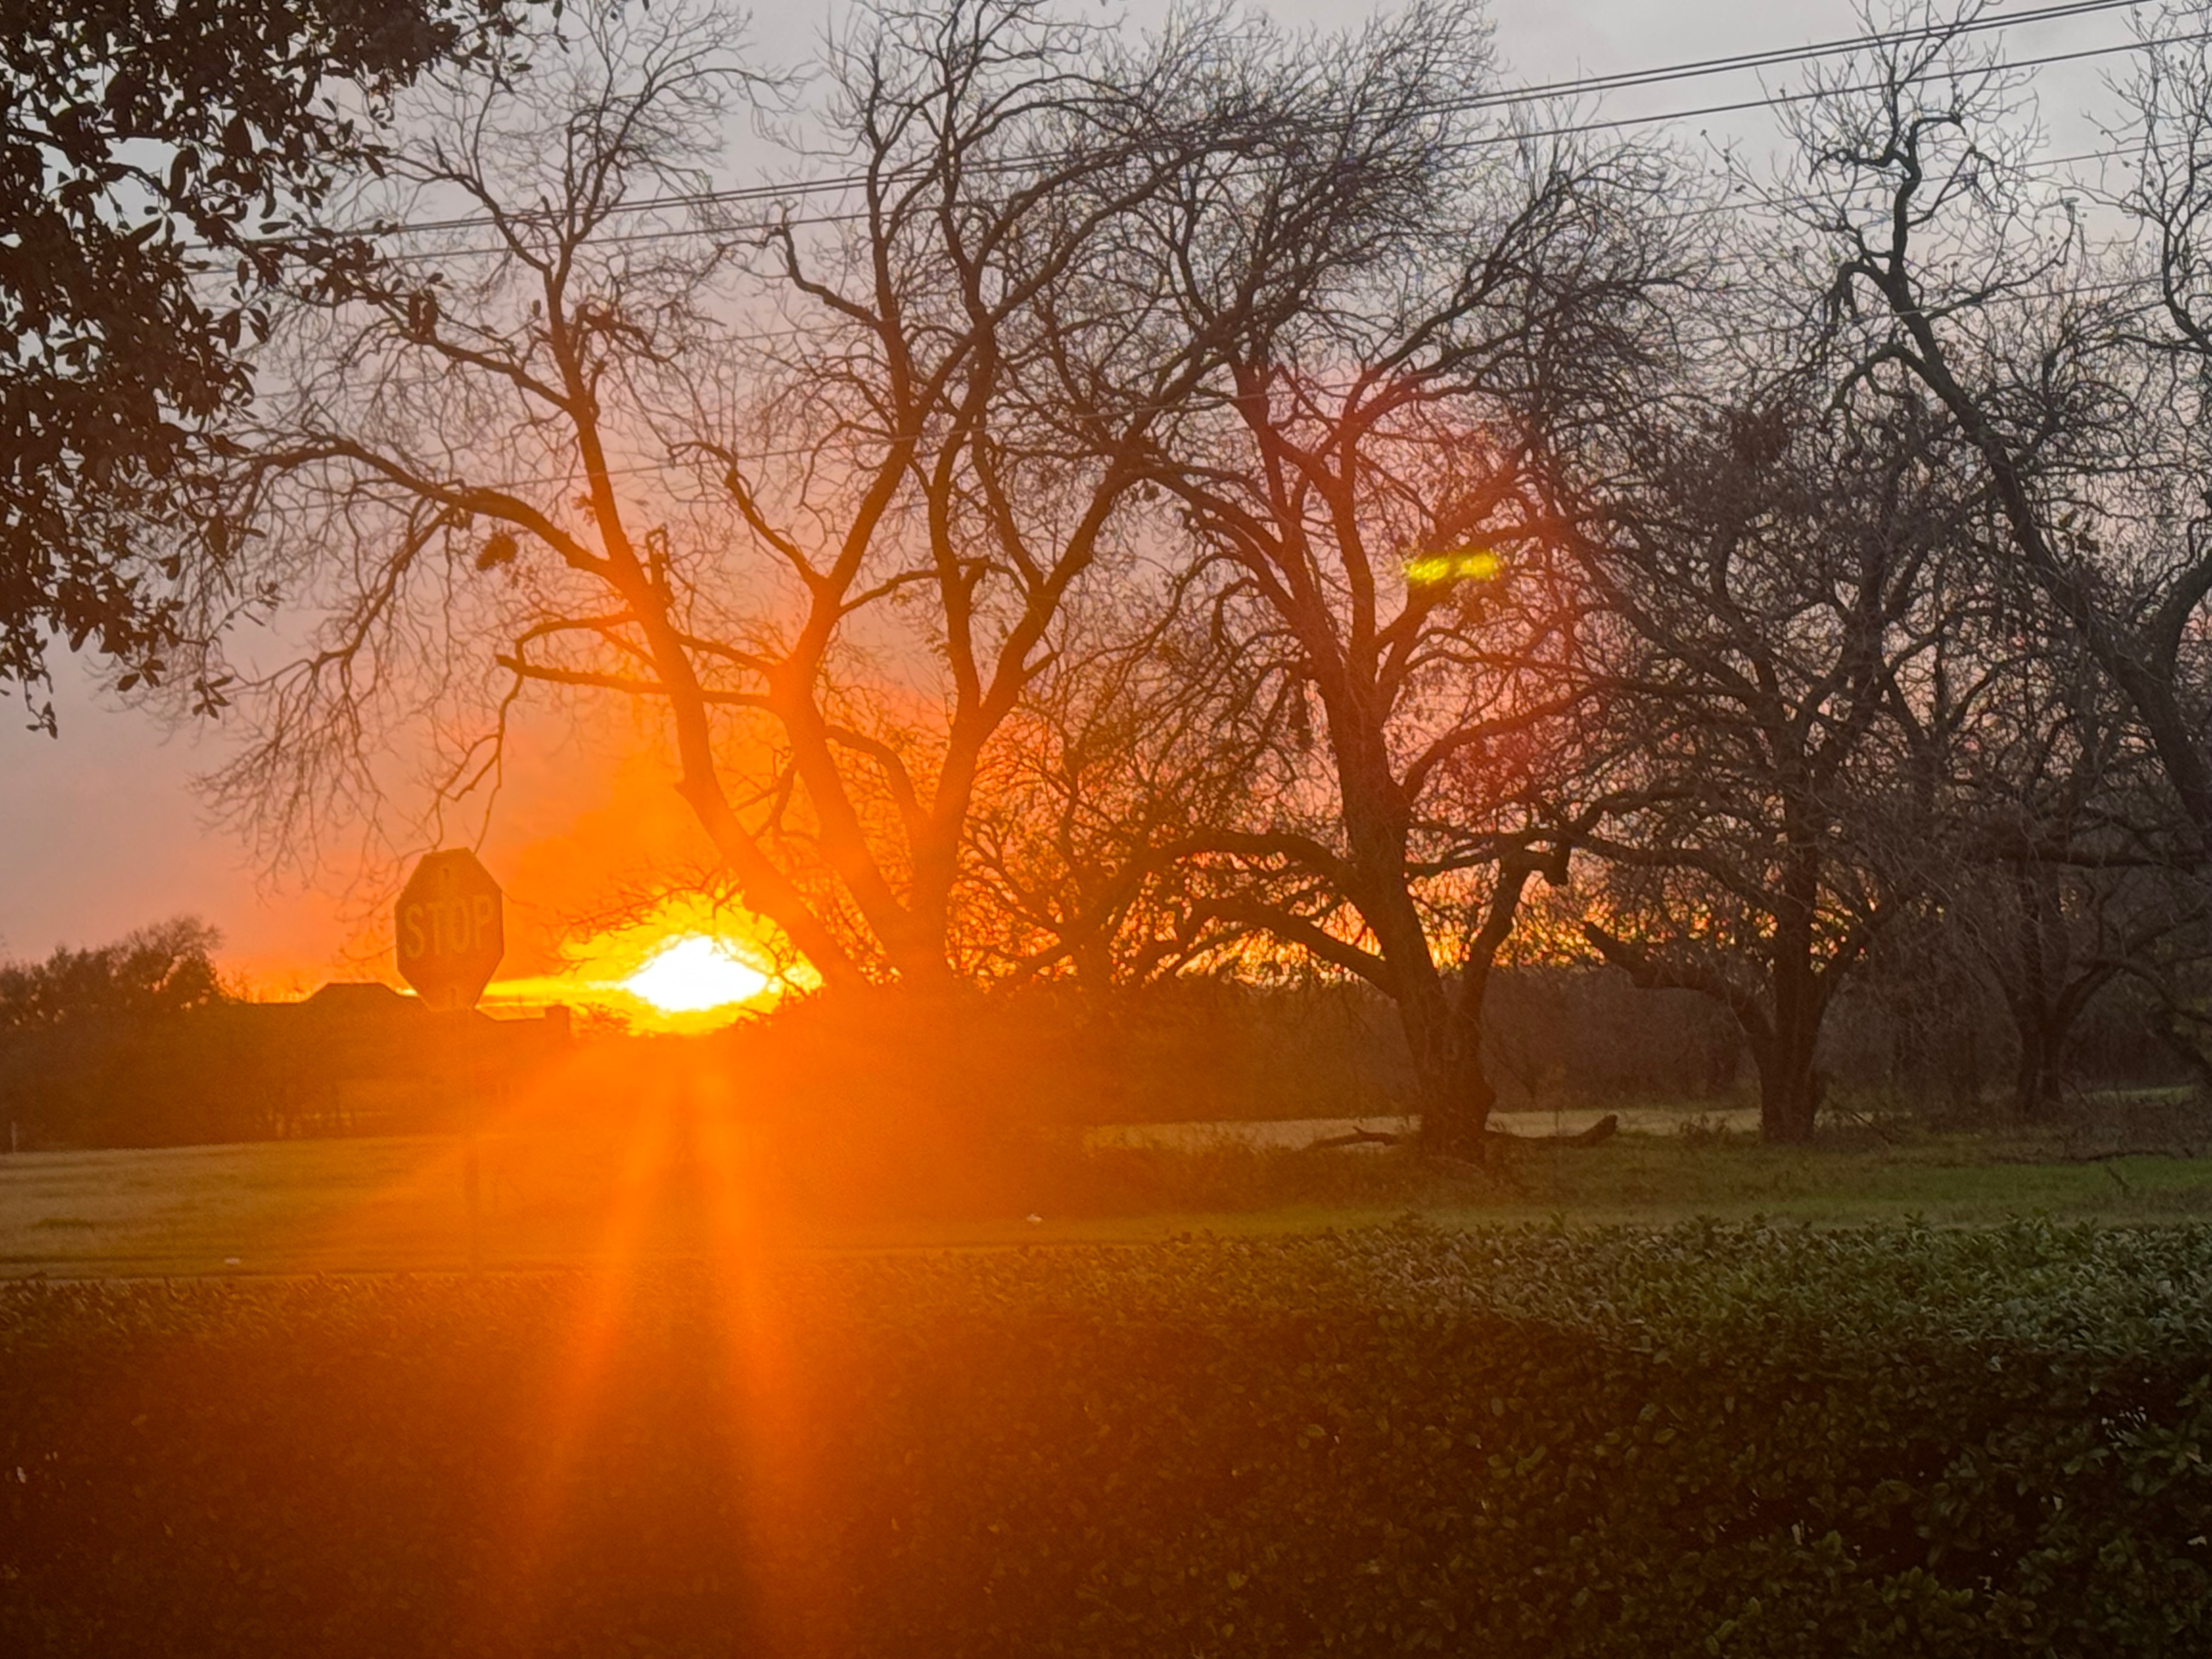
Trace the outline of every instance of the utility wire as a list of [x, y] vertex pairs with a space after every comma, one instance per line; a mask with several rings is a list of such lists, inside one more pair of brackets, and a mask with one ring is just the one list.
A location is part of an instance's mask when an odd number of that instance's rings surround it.
[[1617, 90], [1812, 60], [1899, 45], [2136, 9], [2145, 0], [2077, 0], [2073, 3], [2053, 4], [2015, 13], [1993, 12], [1978, 18], [1880, 32], [1791, 48], [1776, 48], [1650, 69], [1590, 76], [1522, 88], [1468, 100], [1464, 107], [1481, 107]]
[[[2039, 159], [2017, 165], [2022, 173], [2058, 176], [2063, 168], [2126, 159], [2139, 153], [2135, 148], [2124, 146]], [[709, 234], [696, 227], [672, 227], [592, 237], [588, 246], [593, 248], [630, 246], [659, 241], [706, 239]], [[410, 251], [384, 255], [386, 264], [428, 264], [448, 258], [511, 257], [515, 250], [504, 245]], [[789, 220], [747, 222], [715, 228], [722, 234], [765, 232], [787, 223], [795, 226], [828, 226], [866, 222], [866, 212], [818, 215]], [[1745, 210], [1735, 203], [1721, 202], [1680, 209], [1650, 216], [1651, 222], [1661, 223], [1692, 222]], [[775, 331], [738, 337], [764, 338], [799, 331]], [[2171, 44], [2211, 37], [2191, 35], [2157, 44]], [[2061, 178], [2059, 182], [2079, 182]]]
[[[1996, 14], [1954, 23], [1924, 25], [1793, 47], [1771, 49], [1652, 68], [1595, 75], [1442, 100], [1408, 111], [1413, 116], [1457, 113], [1562, 100], [1589, 94], [1638, 88], [1818, 60], [1853, 52], [2137, 9], [2145, 0], [2075, 0], [2013, 14]], [[856, 173], [817, 179], [664, 195], [613, 205], [609, 215], [837, 194], [866, 185], [869, 175]], [[1522, 137], [1563, 136], [1745, 111], [1826, 94], [1814, 91], [1505, 135], [1496, 142], [1519, 142]], [[499, 222], [491, 214], [477, 214], [376, 227], [370, 234], [384, 237], [494, 227]], [[2002, 67], [2025, 68], [2201, 38], [2194, 36], [2117, 43], [2107, 46], [2025, 59]], [[557, 216], [557, 212], [524, 209], [506, 216], [517, 222]], [[793, 218], [793, 225], [836, 222], [848, 216]]]
[[[1823, 58], [1883, 46], [2133, 9], [2142, 0], [2081, 0], [2016, 14], [1984, 17], [1961, 24], [1931, 25], [1781, 49], [1525, 87], [1433, 106], [1435, 112], [1504, 106]], [[1516, 143], [1532, 137], [1560, 137], [1789, 105], [1840, 94], [1878, 88], [1882, 83], [1768, 94], [1759, 99], [1518, 131], [1496, 141]], [[785, 187], [768, 186], [673, 195], [620, 205], [612, 211], [629, 212], [849, 189], [866, 181], [856, 176]], [[2196, 35], [2144, 38], [1990, 65], [1996, 70], [2031, 68], [2203, 40]], [[800, 216], [716, 228], [722, 232], [857, 222], [866, 215], [856, 213]], [[492, 226], [494, 219], [480, 216], [379, 228], [380, 236]], [[671, 228], [592, 239], [595, 246], [700, 236], [696, 228]], [[616, 476], [685, 474], [696, 471], [689, 463], [646, 462], [607, 469]], [[2128, 149], [2106, 149], [2032, 163], [2038, 172], [2124, 157]], [[392, 257], [406, 261], [510, 254], [511, 247], [433, 250]], [[2071, 286], [2043, 298], [2075, 297], [2142, 287], [2143, 278]], [[732, 334], [732, 344], [802, 337], [808, 331], [797, 327]], [[578, 474], [574, 471], [483, 485], [489, 489], [569, 483]], [[811, 446], [757, 451], [747, 460], [796, 459], [816, 453]], [[1799, 325], [1777, 323], [1735, 331], [1729, 338], [1791, 333]], [[1681, 210], [1664, 216], [1684, 221], [1737, 210], [1720, 203]], [[1681, 343], [1689, 347], [1726, 343], [1717, 338]], [[523, 221], [541, 216], [526, 213], [511, 216]]]
[[[1869, 82], [1839, 87], [1821, 88], [1692, 108], [1595, 120], [1571, 125], [1520, 130], [1479, 142], [1487, 145], [1517, 144], [1534, 138], [1572, 137], [1640, 125], [1663, 125], [1712, 115], [1781, 107], [1858, 92], [1882, 89], [1883, 82]], [[674, 227], [590, 238], [587, 246], [600, 247], [665, 240], [765, 234], [774, 231], [866, 222], [866, 212], [853, 210], [736, 222], [713, 227]], [[2027, 69], [2212, 39], [2201, 33], [2148, 38], [1993, 64], [1995, 69]], [[389, 264], [424, 264], [452, 259], [509, 257], [519, 251], [512, 243], [472, 246], [408, 250], [384, 256]], [[380, 239], [442, 228], [489, 228], [495, 222], [485, 218], [424, 226], [372, 228], [364, 234]], [[718, 204], [727, 199], [723, 192], [703, 192], [691, 196], [672, 196], [633, 204], [635, 209]], [[2130, 152], [2114, 149], [2032, 164], [2038, 169], [2119, 158]], [[1674, 218], [1709, 216], [1724, 210], [1718, 206], [1686, 210]], [[545, 216], [534, 211], [510, 216], [520, 223]]]

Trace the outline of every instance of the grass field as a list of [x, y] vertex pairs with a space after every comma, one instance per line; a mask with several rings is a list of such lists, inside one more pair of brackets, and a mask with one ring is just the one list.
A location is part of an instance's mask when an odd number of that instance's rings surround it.
[[[874, 1249], [1139, 1240], [1189, 1231], [1284, 1232], [1360, 1224], [1415, 1212], [1442, 1225], [1528, 1222], [1665, 1224], [1698, 1215], [1782, 1218], [1824, 1225], [1919, 1217], [1940, 1224], [1983, 1224], [2022, 1215], [2139, 1222], [2212, 1217], [2212, 1158], [2141, 1157], [2070, 1162], [2056, 1145], [1981, 1137], [1919, 1136], [1899, 1143], [1767, 1149], [1739, 1134], [1700, 1145], [1680, 1134], [1627, 1133], [1595, 1150], [1516, 1147], [1493, 1173], [1438, 1172], [1373, 1152], [1294, 1154], [1234, 1148], [1146, 1155], [1189, 1162], [1167, 1188], [1184, 1202], [1077, 1216], [1017, 1212], [920, 1221], [771, 1222], [742, 1194], [715, 1191], [694, 1163], [634, 1157], [611, 1141], [484, 1137], [480, 1148], [480, 1257], [489, 1268], [608, 1262], [742, 1248]], [[31, 1152], [0, 1158], [0, 1275], [179, 1275], [459, 1268], [470, 1259], [462, 1142], [452, 1137], [413, 1137], [267, 1143], [144, 1151]]]

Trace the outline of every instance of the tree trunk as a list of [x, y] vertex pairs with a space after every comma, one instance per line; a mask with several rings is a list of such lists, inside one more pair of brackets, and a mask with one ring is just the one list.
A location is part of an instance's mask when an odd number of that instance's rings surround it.
[[2020, 1029], [2019, 1055], [2014, 1072], [2014, 1111], [2023, 1122], [2045, 1121], [2051, 1115], [2056, 1092], [2055, 1067], [2039, 1023], [2027, 1022]]
[[1482, 1060], [1480, 1012], [1456, 1005], [1443, 981], [1434, 977], [1400, 1000], [1400, 1012], [1413, 1067], [1422, 1149], [1479, 1162], [1484, 1157], [1486, 1121], [1497, 1099]]
[[1804, 1144], [1811, 1142], [1823, 1090], [1813, 1061], [1813, 1046], [1810, 1041], [1783, 1042], [1778, 1036], [1773, 1042], [1753, 1046], [1759, 1077], [1761, 1137], [1768, 1144]]
[[1824, 1009], [1824, 988], [1814, 963], [1812, 923], [1817, 889], [1817, 863], [1808, 852], [1796, 854], [1778, 905], [1771, 966], [1772, 1026], [1765, 1041], [1753, 1046], [1759, 1075], [1762, 1139], [1773, 1144], [1803, 1144], [1812, 1140], [1821, 1093], [1813, 1062]]
[[2071, 1034], [2085, 1009], [2118, 970], [2108, 964], [2100, 963], [2067, 982], [2047, 1003], [2034, 1004], [2014, 999], [2009, 1005], [2021, 1051], [2015, 1075], [2015, 1106], [2023, 1121], [2043, 1121], [2055, 1115]]
[[2051, 1074], [2057, 1052], [2050, 1027], [2051, 1006], [2045, 957], [2050, 910], [2047, 873], [2031, 870], [2025, 862], [2014, 865], [2013, 872], [2020, 947], [2021, 987], [2011, 1004], [2021, 1050], [2015, 1073], [2015, 1109], [2021, 1119], [2033, 1121], [2045, 1116], [2054, 1079]]
[[1419, 1079], [1422, 1106], [1419, 1137], [1423, 1149], [1480, 1162], [1484, 1155], [1487, 1120], [1497, 1098], [1478, 1054], [1461, 1053], [1437, 1057]]

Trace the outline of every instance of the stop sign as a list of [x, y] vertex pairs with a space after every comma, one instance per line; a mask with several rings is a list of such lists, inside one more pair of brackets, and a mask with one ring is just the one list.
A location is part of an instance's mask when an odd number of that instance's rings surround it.
[[428, 854], [420, 860], [399, 895], [396, 912], [396, 956], [398, 972], [432, 1010], [462, 1012], [472, 1007], [501, 959], [504, 949], [502, 893], [497, 884], [473, 854], [464, 848]]

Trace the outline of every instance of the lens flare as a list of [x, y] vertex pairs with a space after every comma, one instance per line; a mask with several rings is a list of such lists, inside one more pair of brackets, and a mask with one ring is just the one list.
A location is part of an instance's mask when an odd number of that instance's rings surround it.
[[673, 939], [658, 948], [643, 964], [621, 981], [623, 987], [664, 1013], [700, 1012], [746, 1001], [769, 989], [769, 980], [717, 939], [700, 933]]
[[1502, 568], [1502, 562], [1496, 553], [1481, 550], [1466, 549], [1425, 555], [1407, 560], [1403, 568], [1407, 582], [1417, 586], [1431, 586], [1459, 580], [1486, 582], [1497, 579]]

